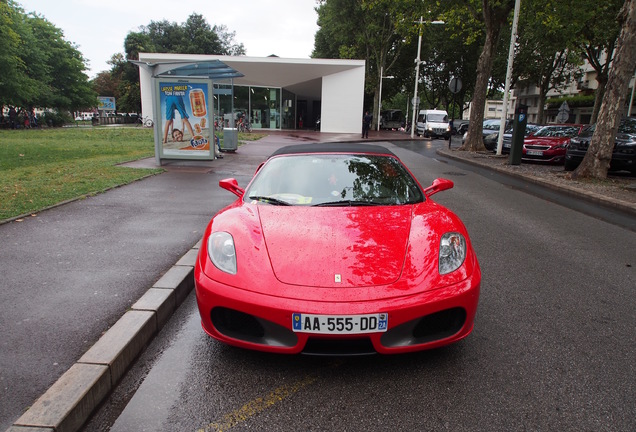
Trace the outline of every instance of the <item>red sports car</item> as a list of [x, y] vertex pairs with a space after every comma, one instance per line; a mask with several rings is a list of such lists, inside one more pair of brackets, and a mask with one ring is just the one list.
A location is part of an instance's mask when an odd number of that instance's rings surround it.
[[558, 163], [564, 164], [566, 151], [571, 138], [577, 136], [585, 126], [581, 124], [555, 124], [542, 127], [530, 137], [525, 139], [522, 151], [522, 161], [528, 161]]
[[236, 194], [239, 199], [213, 217], [204, 234], [195, 268], [196, 295], [203, 328], [211, 336], [230, 345], [267, 352], [345, 355], [376, 353], [402, 353], [438, 347], [461, 340], [472, 331], [480, 291], [481, 271], [465, 227], [457, 216], [431, 199], [432, 194], [454, 187], [451, 181], [439, 178], [424, 190], [395, 154], [383, 147], [355, 143], [343, 144], [290, 145], [275, 152], [261, 165], [245, 190], [239, 187], [235, 179], [221, 180], [220, 186]]

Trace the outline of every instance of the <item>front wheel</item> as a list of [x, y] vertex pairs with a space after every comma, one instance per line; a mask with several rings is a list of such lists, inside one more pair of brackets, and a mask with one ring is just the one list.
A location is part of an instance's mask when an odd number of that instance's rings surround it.
[[153, 125], [153, 120], [151, 119], [146, 119], [144, 122], [144, 126], [147, 127], [152, 127]]

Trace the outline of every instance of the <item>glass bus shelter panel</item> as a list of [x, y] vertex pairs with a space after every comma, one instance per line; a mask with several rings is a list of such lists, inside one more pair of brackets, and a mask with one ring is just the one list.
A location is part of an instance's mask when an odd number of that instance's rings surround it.
[[226, 120], [226, 114], [228, 121], [231, 117], [232, 109], [232, 86], [229, 84], [214, 84], [215, 112], [215, 125], [222, 125], [224, 127], [230, 127], [230, 124]]

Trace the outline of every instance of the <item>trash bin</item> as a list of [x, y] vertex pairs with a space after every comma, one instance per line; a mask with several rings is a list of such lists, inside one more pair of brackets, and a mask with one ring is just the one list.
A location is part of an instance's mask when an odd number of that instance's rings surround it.
[[224, 128], [223, 133], [223, 140], [221, 140], [220, 146], [222, 151], [236, 151], [238, 147], [238, 132], [236, 128]]

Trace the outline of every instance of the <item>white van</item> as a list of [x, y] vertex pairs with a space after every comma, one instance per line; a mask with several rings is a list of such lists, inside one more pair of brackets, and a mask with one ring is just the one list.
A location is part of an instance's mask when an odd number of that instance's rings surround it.
[[416, 131], [418, 136], [423, 135], [428, 138], [431, 137], [443, 137], [447, 140], [450, 135], [450, 130], [448, 114], [445, 110], [420, 110], [418, 115]]

